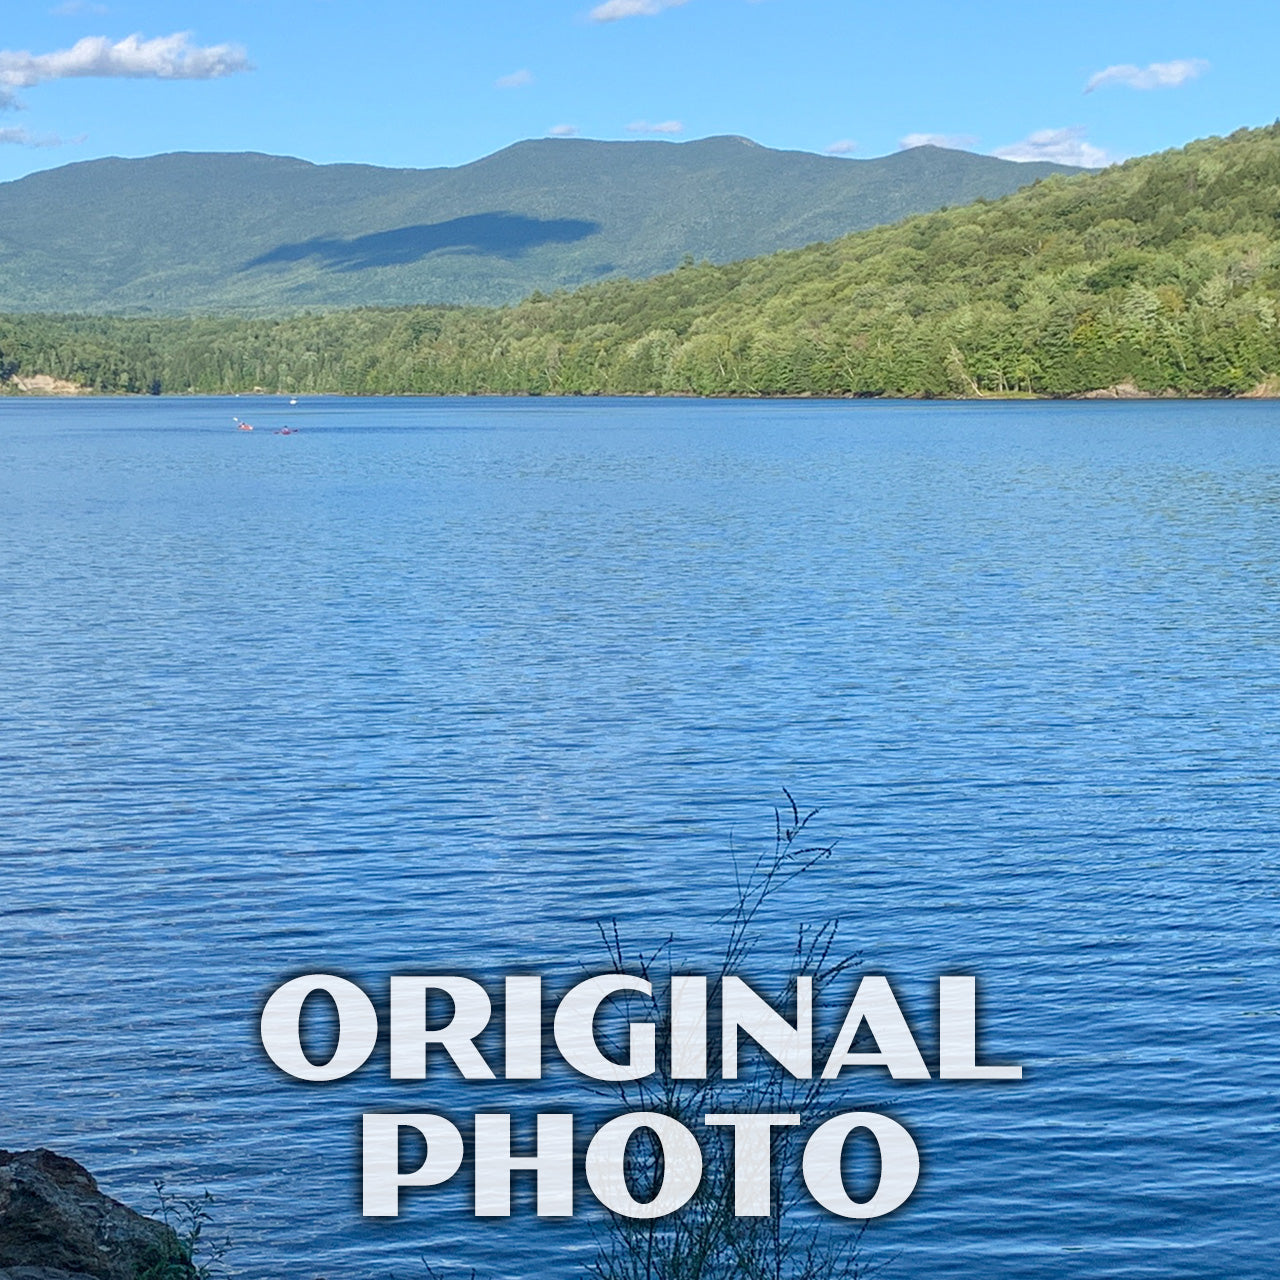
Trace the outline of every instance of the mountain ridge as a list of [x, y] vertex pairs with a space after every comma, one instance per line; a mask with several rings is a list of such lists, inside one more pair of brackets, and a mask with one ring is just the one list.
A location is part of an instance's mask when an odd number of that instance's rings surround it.
[[811, 243], [942, 207], [1005, 194], [1068, 167], [1013, 162], [930, 146], [876, 158], [852, 159], [774, 150], [738, 136], [722, 135], [687, 142], [530, 139], [453, 168], [397, 169], [350, 163], [325, 164], [256, 152], [176, 152], [137, 159], [114, 157], [81, 161], [0, 185], [0, 309], [10, 311], [115, 313], [274, 312], [363, 305], [496, 304], [616, 276], [643, 278], [671, 269], [686, 257], [725, 262]]

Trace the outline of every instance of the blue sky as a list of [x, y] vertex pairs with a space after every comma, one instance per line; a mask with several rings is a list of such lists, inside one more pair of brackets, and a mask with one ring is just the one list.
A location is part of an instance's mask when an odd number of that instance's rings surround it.
[[921, 0], [869, 4], [850, 0], [507, 0], [216, 0], [9, 0], [0, 34], [0, 181], [76, 160], [179, 150], [260, 151], [324, 162], [353, 161], [412, 168], [462, 164], [524, 138], [557, 133], [612, 139], [740, 134], [772, 147], [870, 157], [925, 139], [1021, 158], [1038, 157], [1096, 164], [1270, 121], [1280, 114], [1274, 67], [1280, 16], [1275, 0], [1129, 2], [1078, 0], [1075, 5]]

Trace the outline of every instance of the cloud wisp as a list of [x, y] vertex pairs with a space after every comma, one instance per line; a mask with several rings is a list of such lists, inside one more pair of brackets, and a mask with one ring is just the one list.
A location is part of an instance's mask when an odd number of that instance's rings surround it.
[[40, 148], [58, 147], [65, 144], [65, 140], [55, 134], [36, 134], [22, 127], [6, 127], [0, 129], [0, 145], [16, 145]]
[[941, 148], [958, 150], [969, 149], [976, 145], [978, 141], [976, 136], [965, 134], [921, 133], [909, 133], [899, 140], [899, 150], [905, 150], [923, 146], [932, 146]]
[[994, 150], [991, 154], [999, 158], [1021, 162], [1044, 161], [1087, 168], [1101, 168], [1115, 162], [1105, 150], [1086, 141], [1084, 127], [1075, 126], [1066, 128], [1038, 130], [1022, 141]]
[[579, 131], [577, 126], [569, 124], [558, 124], [550, 127], [547, 131], [548, 137], [569, 138], [578, 136]]
[[608, 23], [639, 16], [654, 16], [666, 10], [684, 5], [689, 0], [605, 0], [590, 11], [589, 16], [591, 21], [598, 23]]
[[534, 75], [527, 69], [520, 69], [510, 74], [499, 77], [495, 82], [495, 87], [502, 89], [515, 89], [529, 86], [534, 83]]
[[858, 143], [851, 139], [840, 139], [830, 144], [824, 148], [824, 154], [835, 156], [847, 156], [857, 149]]
[[92, 36], [79, 40], [71, 48], [46, 54], [34, 54], [24, 51], [0, 50], [0, 107], [10, 107], [16, 104], [15, 91], [52, 81], [71, 78], [140, 78], [174, 80], [204, 80], [218, 78], [251, 69], [245, 49], [229, 44], [200, 47], [192, 43], [188, 32], [182, 32], [146, 40], [136, 34], [113, 43], [108, 37]]
[[677, 120], [669, 120], [655, 123], [639, 120], [626, 125], [626, 132], [637, 134], [658, 135], [676, 135], [683, 132], [683, 123]]
[[1083, 92], [1088, 93], [1109, 85], [1120, 85], [1134, 89], [1147, 91], [1157, 89], [1179, 87], [1205, 73], [1210, 65], [1206, 60], [1197, 58], [1177, 60], [1140, 67], [1132, 64], [1120, 64], [1107, 67], [1091, 76]]

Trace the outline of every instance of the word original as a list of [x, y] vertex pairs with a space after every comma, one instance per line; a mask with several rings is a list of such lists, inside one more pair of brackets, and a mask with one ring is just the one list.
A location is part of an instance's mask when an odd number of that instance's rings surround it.
[[[363, 1067], [377, 1043], [380, 1022], [373, 1001], [358, 985], [335, 975], [313, 974], [289, 980], [272, 993], [261, 1012], [261, 1041], [273, 1063], [297, 1079], [316, 1082], [340, 1079]], [[442, 1051], [466, 1080], [495, 1079], [495, 1071], [474, 1043], [491, 1021], [493, 1003], [481, 984], [462, 976], [391, 976], [389, 988], [390, 1078], [419, 1081], [428, 1075], [428, 1049]], [[653, 983], [637, 976], [616, 972], [580, 981], [560, 1000], [551, 1025], [556, 1049], [566, 1065], [593, 1080], [616, 1083], [643, 1079], [657, 1071], [657, 1023], [636, 1019], [627, 1023], [627, 1052], [621, 1061], [603, 1054], [595, 1037], [596, 1016], [606, 1000], [626, 992], [653, 998]], [[796, 1079], [813, 1076], [813, 980], [803, 973], [795, 978], [795, 1016], [790, 1021], [739, 977], [727, 974], [720, 984], [720, 1076], [727, 1081], [737, 1079], [740, 1035], [746, 1035]], [[835, 1080], [846, 1067], [884, 1066], [895, 1080], [931, 1079], [931, 1075], [888, 980], [879, 974], [862, 977], [821, 1069], [821, 1079]], [[939, 978], [938, 1025], [938, 1075], [942, 1080], [1021, 1079], [1021, 1066], [977, 1063], [976, 979], [965, 974]], [[666, 1037], [672, 1079], [704, 1080], [708, 1073], [708, 978], [696, 974], [671, 977]], [[540, 1079], [544, 1051], [542, 982], [538, 976], [510, 976], [505, 979], [504, 1078]], [[331, 997], [338, 1017], [338, 1042], [328, 1062], [313, 1063], [302, 1048], [300, 1026], [304, 1002], [319, 991]], [[453, 1016], [441, 1027], [428, 1027], [428, 997], [434, 993], [449, 998]], [[877, 1048], [855, 1052], [852, 1047], [864, 1024]]]

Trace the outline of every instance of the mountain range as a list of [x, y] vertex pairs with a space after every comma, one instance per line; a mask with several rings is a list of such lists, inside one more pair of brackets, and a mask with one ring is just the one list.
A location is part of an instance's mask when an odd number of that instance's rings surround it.
[[261, 389], [280, 393], [842, 395], [865, 396], [1280, 395], [1280, 126], [1279, 122], [1088, 173], [1052, 177], [1001, 199], [928, 213], [826, 242], [721, 265], [694, 262], [646, 280], [610, 280], [503, 308], [429, 307], [333, 309], [267, 317], [219, 315], [136, 316], [0, 314], [0, 394], [42, 390], [221, 394]]
[[1044, 163], [1019, 163], [927, 145], [867, 161], [774, 150], [737, 136], [686, 142], [547, 139], [521, 142], [466, 166], [418, 170], [347, 164], [323, 165], [261, 154], [175, 153], [140, 159], [103, 159], [68, 165], [0, 185], [0, 311], [108, 313], [275, 313], [309, 309], [412, 304], [498, 304], [613, 277], [648, 278], [691, 258], [722, 263], [813, 243], [932, 210], [1002, 196], [1067, 167]]

